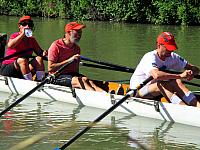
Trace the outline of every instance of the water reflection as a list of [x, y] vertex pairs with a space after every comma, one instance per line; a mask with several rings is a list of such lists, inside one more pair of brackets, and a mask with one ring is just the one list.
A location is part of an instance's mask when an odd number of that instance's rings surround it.
[[[27, 99], [13, 109], [1, 119], [0, 126], [0, 145], [1, 149], [7, 149], [36, 135], [38, 135], [44, 132], [48, 135], [43, 137], [39, 141], [25, 148], [29, 150], [46, 149], [53, 149], [58, 146], [60, 146], [82, 128], [88, 125], [89, 121], [92, 121], [104, 111], [104, 110], [87, 107], [54, 101], [50, 101], [42, 99], [27, 98]], [[182, 149], [200, 149], [200, 133], [199, 129], [200, 128], [173, 123], [147, 118], [113, 112], [75, 142], [69, 148], [76, 150], [80, 149], [84, 150], [89, 149], [100, 150], [115, 149], [142, 149], [131, 139], [136, 139], [136, 140], [150, 149], [171, 149], [175, 148]], [[18, 96], [5, 93], [0, 93], [0, 106], [1, 110], [14, 101]], [[64, 123], [66, 126], [55, 132], [52, 132], [55, 128]], [[75, 124], [68, 125], [75, 120]]]

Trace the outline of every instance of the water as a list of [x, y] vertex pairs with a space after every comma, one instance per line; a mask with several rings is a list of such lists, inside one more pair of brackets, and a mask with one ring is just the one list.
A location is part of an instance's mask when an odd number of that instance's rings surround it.
[[[83, 35], [80, 44], [82, 51], [82, 55], [94, 59], [132, 67], [135, 68], [143, 54], [155, 48], [155, 39], [160, 32], [167, 31], [174, 33], [176, 38], [179, 49], [177, 52], [195, 65], [200, 66], [199, 58], [200, 36], [200, 27], [163, 26], [115, 23], [107, 22], [84, 22], [87, 26], [83, 31]], [[61, 145], [83, 127], [87, 125], [88, 121], [92, 121], [104, 111], [87, 107], [80, 108], [79, 106], [59, 102], [28, 98], [26, 100], [13, 109], [7, 119], [3, 118], [0, 123], [0, 149], [8, 149], [29, 138], [33, 139], [33, 136], [47, 131], [47, 136], [35, 143], [24, 149], [28, 150], [49, 150]], [[69, 149], [86, 149], [103, 150], [112, 149], [116, 150], [121, 149], [127, 150], [132, 149], [141, 149], [129, 138], [132, 137], [150, 149], [200, 149], [200, 143], [199, 141], [200, 137], [199, 128], [177, 124], [172, 124], [167, 122], [135, 116], [130, 116], [118, 113], [113, 113], [108, 116], [96, 126], [90, 130], [78, 140], [71, 145]], [[36, 27], [33, 33], [43, 49], [47, 50], [53, 41], [63, 36], [64, 32], [64, 26], [69, 20], [33, 18]], [[119, 80], [130, 79], [131, 74], [106, 70], [91, 68], [81, 67], [81, 72], [94, 79], [109, 80]], [[17, 23], [19, 18], [13, 17], [0, 16], [0, 32], [4, 32], [9, 35], [18, 30]], [[16, 95], [12, 95], [4, 93], [0, 93], [0, 106], [1, 110], [16, 99]], [[58, 128], [60, 124], [65, 123], [67, 127], [74, 119], [76, 124], [74, 124], [70, 127], [61, 128], [60, 131], [52, 132], [54, 128]], [[199, 89], [196, 87], [190, 87], [195, 90]], [[195, 82], [198, 83], [197, 79]]]
[[[0, 128], [0, 149], [7, 149], [14, 146], [16, 150], [18, 144], [27, 140], [30, 139], [34, 140], [33, 136], [37, 135], [38, 136], [44, 132], [48, 135], [42, 137], [35, 143], [29, 144], [23, 149], [30, 150], [49, 150], [61, 145], [83, 127], [87, 126], [89, 121], [92, 121], [104, 111], [102, 110], [89, 107], [81, 107], [77, 105], [69, 104], [56, 101], [50, 101], [42, 99], [28, 98], [27, 99], [10, 111], [10, 113], [1, 119]], [[81, 137], [68, 148], [75, 150], [83, 149], [106, 150], [111, 149], [115, 150], [122, 149], [126, 150], [133, 149], [140, 149], [131, 138], [135, 139], [149, 149], [199, 149], [200, 147], [200, 141], [199, 143], [200, 133], [199, 128], [195, 127], [178, 124], [147, 118], [113, 112]], [[13, 102], [18, 96], [7, 93], [1, 93], [0, 100], [0, 104], [1, 108]], [[59, 131], [53, 132], [53, 131], [56, 127]], [[64, 128], [59, 126], [64, 123]]]

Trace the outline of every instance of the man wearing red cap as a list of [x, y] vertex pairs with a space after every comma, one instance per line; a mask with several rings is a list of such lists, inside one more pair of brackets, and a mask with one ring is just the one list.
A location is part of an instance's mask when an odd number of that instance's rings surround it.
[[[11, 35], [7, 45], [6, 56], [13, 55], [13, 57], [2, 62], [2, 65], [0, 70], [0, 74], [2, 75], [15, 77], [20, 78], [24, 78], [28, 80], [32, 80], [32, 73], [36, 74], [36, 79], [41, 81], [44, 76], [44, 67], [43, 60], [41, 56], [43, 55], [43, 51], [34, 37], [32, 37], [32, 30], [34, 26], [33, 22], [30, 16], [24, 16], [19, 19], [18, 25], [19, 31], [19, 32], [14, 33]], [[29, 57], [31, 56], [33, 52], [35, 52], [37, 56], [38, 57], [36, 57], [30, 61], [29, 62]]]
[[[183, 79], [190, 80], [194, 79], [192, 78], [199, 73], [199, 68], [191, 64], [174, 52], [177, 48], [174, 37], [170, 32], [163, 32], [158, 36], [157, 41], [157, 49], [153, 51], [146, 53], [141, 60], [131, 78], [130, 83], [130, 88], [133, 89], [139, 84], [150, 76], [154, 78], [149, 84], [140, 90], [135, 96], [143, 98], [148, 98], [152, 99], [158, 96], [162, 95], [170, 102], [177, 104], [196, 106], [200, 107], [199, 103], [195, 95], [190, 91], [186, 87], [181, 81]], [[173, 74], [164, 72], [164, 70], [174, 70], [178, 71], [185, 70], [185, 71], [179, 74]]]
[[62, 66], [68, 62], [72, 60], [76, 60], [63, 71], [62, 74], [52, 83], [67, 86], [75, 88], [80, 88], [88, 90], [103, 91], [102, 89], [97, 86], [90, 80], [86, 77], [80, 74], [79, 73], [80, 52], [80, 48], [77, 43], [78, 43], [81, 38], [82, 33], [82, 29], [85, 28], [85, 25], [77, 23], [78, 22], [71, 22], [65, 25], [65, 33], [64, 38], [61, 38], [53, 42], [48, 51], [48, 70], [50, 74], [54, 73], [57, 70]]

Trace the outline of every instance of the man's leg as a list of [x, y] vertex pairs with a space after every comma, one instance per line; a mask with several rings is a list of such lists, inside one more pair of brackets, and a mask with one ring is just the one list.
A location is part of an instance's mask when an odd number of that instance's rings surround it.
[[172, 103], [177, 104], [186, 105], [182, 100], [180, 96], [176, 93], [180, 92], [182, 95], [183, 91], [177, 91], [178, 86], [176, 82], [176, 80], [169, 80], [167, 81], [162, 81], [158, 82], [157, 87], [158, 85], [158, 88], [162, 94], [166, 99]]
[[32, 75], [29, 68], [28, 61], [26, 58], [18, 58], [14, 64], [15, 68], [18, 70], [20, 70], [23, 76], [26, 80], [32, 80]]
[[17, 70], [15, 66], [15, 62], [12, 62], [14, 63], [4, 65], [3, 63], [0, 69], [1, 76], [2, 75], [12, 77], [19, 78], [23, 79], [24, 78], [20, 70]]
[[75, 76], [72, 78], [72, 82], [71, 80], [72, 87], [77, 88], [79, 88], [93, 91], [96, 90], [92, 87], [90, 86], [92, 85], [88, 84], [87, 80], [86, 82], [86, 77], [79, 77]]
[[152, 99], [160, 95], [161, 95], [160, 91], [157, 86], [157, 83], [155, 83], [147, 85], [142, 88], [136, 93], [136, 97], [147, 98], [148, 99]]
[[42, 80], [45, 75], [45, 69], [42, 57], [38, 56], [34, 59], [33, 58], [33, 62], [32, 60], [29, 66], [29, 67], [31, 71], [31, 72], [36, 74], [36, 79], [40, 81]]
[[[137, 92], [136, 96], [139, 97], [153, 99], [158, 96], [163, 95], [166, 99], [166, 100], [175, 104], [181, 104], [185, 105], [184, 101], [183, 103], [182, 100], [175, 94], [174, 93], [174, 92], [172, 88], [170, 88], [172, 83], [169, 81], [165, 82], [160, 82], [151, 84], [144, 87], [140, 90]], [[168, 90], [169, 89], [171, 90]]]
[[194, 106], [198, 106], [199, 108], [199, 103], [194, 93], [193, 93], [183, 84], [181, 80], [177, 79], [176, 82], [178, 86], [177, 85], [176, 90], [179, 95], [179, 97], [181, 97], [185, 102], [186, 103], [189, 105]]
[[96, 85], [93, 81], [89, 80], [88, 80], [90, 84], [95, 90], [96, 91], [101, 92], [105, 91], [104, 90]]

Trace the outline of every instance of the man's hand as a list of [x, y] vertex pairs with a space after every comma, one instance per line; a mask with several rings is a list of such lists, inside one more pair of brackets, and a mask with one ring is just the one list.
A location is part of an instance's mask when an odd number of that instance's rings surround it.
[[45, 57], [48, 56], [48, 51], [46, 50], [42, 52], [44, 53], [41, 55]]
[[68, 59], [68, 61], [75, 60], [79, 60], [80, 58], [80, 54], [76, 54], [74, 55]]
[[192, 70], [185, 70], [184, 72], [180, 74], [181, 78], [183, 78], [189, 81], [193, 79], [194, 78], [194, 74]]

